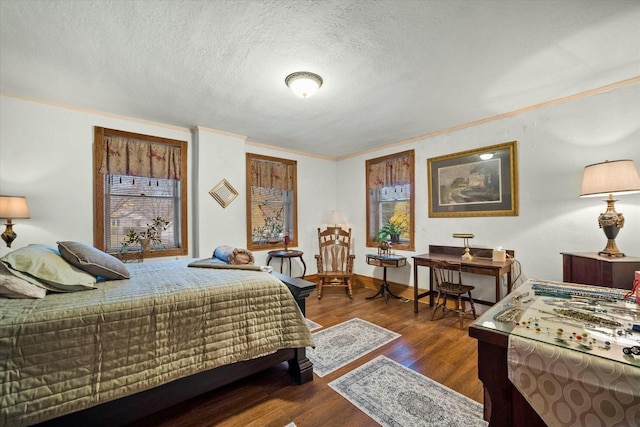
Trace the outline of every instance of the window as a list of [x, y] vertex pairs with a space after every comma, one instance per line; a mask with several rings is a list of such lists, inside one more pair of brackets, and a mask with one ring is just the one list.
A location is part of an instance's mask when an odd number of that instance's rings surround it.
[[401, 250], [415, 250], [414, 237], [415, 222], [414, 217], [414, 149], [403, 152], [374, 159], [366, 160], [366, 176], [367, 234], [367, 246], [373, 247], [378, 246], [380, 237], [380, 230], [391, 229], [394, 233], [382, 233], [382, 238], [391, 241], [392, 247]]
[[[94, 246], [107, 252], [114, 253], [121, 250], [130, 233], [142, 234], [157, 217], [169, 222], [167, 226], [160, 230], [159, 240], [154, 242], [148, 257], [184, 255], [188, 253], [187, 242], [187, 142], [103, 128], [95, 126], [94, 146]], [[128, 243], [128, 250], [139, 251], [141, 247], [140, 242]]]
[[253, 250], [261, 250], [283, 248], [285, 237], [289, 239], [289, 246], [297, 246], [297, 161], [283, 159], [247, 153], [246, 157], [247, 215], [247, 248]]

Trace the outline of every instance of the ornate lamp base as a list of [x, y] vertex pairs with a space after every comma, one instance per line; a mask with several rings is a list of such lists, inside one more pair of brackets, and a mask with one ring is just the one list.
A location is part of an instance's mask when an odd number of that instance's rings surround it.
[[607, 212], [599, 214], [598, 222], [608, 240], [605, 248], [597, 254], [612, 257], [625, 257], [625, 254], [620, 251], [615, 243], [615, 239], [624, 224], [624, 218], [622, 213], [617, 213], [615, 210], [615, 200], [611, 194], [606, 201], [607, 203]]
[[8, 219], [6, 224], [6, 228], [5, 230], [0, 236], [6, 243], [7, 247], [11, 248], [11, 243], [14, 241], [17, 236], [15, 232], [14, 232], [12, 228], [13, 224], [11, 220], [12, 219]]
[[626, 255], [620, 251], [619, 250], [614, 239], [608, 239], [607, 245], [606, 246], [602, 251], [598, 252], [598, 255], [616, 257], [625, 257]]

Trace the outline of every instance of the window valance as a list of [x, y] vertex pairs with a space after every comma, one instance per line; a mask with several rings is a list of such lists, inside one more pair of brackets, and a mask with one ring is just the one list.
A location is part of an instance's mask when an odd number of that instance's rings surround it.
[[157, 143], [122, 137], [104, 135], [104, 142], [105, 152], [101, 159], [100, 174], [126, 175], [162, 179], [168, 179], [181, 180], [181, 147], [168, 144]]
[[368, 185], [368, 189], [379, 189], [385, 187], [397, 186], [411, 183], [412, 180], [410, 156], [402, 156], [389, 159], [375, 163], [370, 163], [369, 167], [368, 176], [369, 180]]
[[289, 164], [251, 159], [251, 186], [270, 188], [281, 190], [294, 190], [294, 170], [293, 166]]

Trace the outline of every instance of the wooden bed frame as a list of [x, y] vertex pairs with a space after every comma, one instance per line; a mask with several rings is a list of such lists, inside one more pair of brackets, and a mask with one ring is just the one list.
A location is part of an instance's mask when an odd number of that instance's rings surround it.
[[[313, 380], [313, 365], [306, 356], [306, 348], [297, 348], [283, 349], [265, 356], [220, 367], [171, 382], [149, 390], [108, 402], [38, 424], [38, 426], [82, 426], [93, 425], [118, 426], [125, 425], [202, 394], [216, 389], [286, 361], [289, 366], [289, 372], [297, 384], [302, 384]], [[287, 285], [304, 315], [305, 311], [305, 300], [317, 285], [313, 283], [274, 272], [272, 274]]]

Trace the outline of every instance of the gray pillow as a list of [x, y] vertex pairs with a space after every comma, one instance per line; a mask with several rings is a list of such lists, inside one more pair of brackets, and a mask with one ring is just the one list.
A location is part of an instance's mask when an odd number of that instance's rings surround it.
[[0, 296], [10, 298], [44, 298], [46, 294], [46, 289], [40, 287], [14, 275], [1, 261], [0, 264]]
[[109, 280], [130, 279], [130, 274], [125, 265], [120, 260], [113, 256], [88, 245], [82, 243], [70, 241], [57, 242], [59, 251], [62, 257], [70, 264], [94, 276], [99, 276]]
[[61, 257], [56, 249], [45, 245], [34, 244], [13, 251], [4, 256], [1, 260], [8, 269], [14, 274], [32, 283], [53, 291], [70, 292], [95, 288], [96, 278], [69, 264]]

